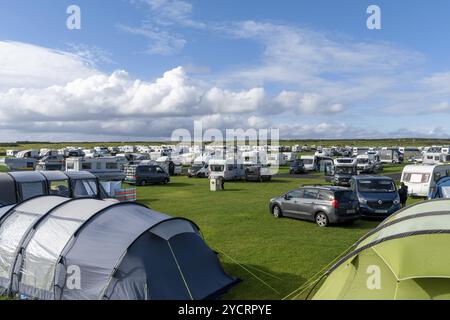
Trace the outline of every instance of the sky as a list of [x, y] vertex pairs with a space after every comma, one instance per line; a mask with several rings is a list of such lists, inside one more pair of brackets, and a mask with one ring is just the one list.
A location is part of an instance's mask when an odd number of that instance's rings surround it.
[[[151, 140], [170, 138], [174, 130], [184, 128], [191, 130], [195, 121], [201, 121], [204, 128], [233, 129], [279, 129], [282, 139], [337, 139], [419, 137], [450, 138], [450, 42], [448, 38], [450, 1], [318, 0], [213, 0], [57, 0], [0, 1], [0, 141], [112, 141]], [[368, 30], [368, 5], [377, 5], [381, 11], [381, 30]], [[71, 4], [81, 9], [81, 29], [70, 30], [65, 23], [70, 15], [66, 11]]]

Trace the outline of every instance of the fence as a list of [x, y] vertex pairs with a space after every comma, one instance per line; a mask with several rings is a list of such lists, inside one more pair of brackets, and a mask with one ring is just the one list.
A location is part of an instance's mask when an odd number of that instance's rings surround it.
[[133, 202], [137, 201], [137, 189], [135, 188], [129, 188], [125, 189], [119, 189], [114, 192], [114, 198], [120, 201], [121, 202]]

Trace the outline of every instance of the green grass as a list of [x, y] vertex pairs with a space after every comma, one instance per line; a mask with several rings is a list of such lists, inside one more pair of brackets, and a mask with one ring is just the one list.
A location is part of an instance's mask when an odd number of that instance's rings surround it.
[[[308, 279], [338, 256], [360, 237], [376, 226], [378, 222], [358, 221], [350, 226], [333, 226], [322, 230], [313, 223], [290, 219], [275, 219], [268, 213], [268, 202], [270, 198], [280, 195], [303, 184], [311, 184], [323, 182], [321, 180], [293, 179], [276, 179], [271, 182], [263, 183], [227, 182], [223, 192], [210, 192], [208, 179], [191, 179], [184, 177], [173, 177], [172, 182], [165, 186], [156, 185], [138, 188], [138, 200], [156, 210], [173, 216], [184, 217], [192, 220], [198, 224], [209, 246], [215, 250], [224, 253], [220, 255], [225, 268], [229, 273], [245, 280], [229, 293], [225, 298], [234, 299], [281, 299], [299, 287]], [[255, 275], [272, 287], [271, 289], [258, 280]]]

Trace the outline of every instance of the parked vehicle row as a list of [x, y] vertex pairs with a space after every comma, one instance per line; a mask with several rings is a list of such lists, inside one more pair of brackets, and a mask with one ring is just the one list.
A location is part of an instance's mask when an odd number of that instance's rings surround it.
[[350, 183], [350, 188], [338, 186], [305, 186], [295, 190], [290, 191], [283, 195], [270, 199], [269, 204], [269, 210], [272, 215], [277, 218], [284, 217], [289, 217], [306, 220], [314, 221], [321, 227], [325, 227], [331, 224], [347, 222], [352, 222], [362, 217], [379, 219], [387, 217], [400, 209], [400, 200], [397, 188], [393, 180], [388, 177], [366, 176], [356, 176], [351, 178]]

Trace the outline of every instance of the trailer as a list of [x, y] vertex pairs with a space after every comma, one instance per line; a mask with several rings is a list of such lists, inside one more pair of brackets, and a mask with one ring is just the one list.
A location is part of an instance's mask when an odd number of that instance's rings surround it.
[[91, 173], [101, 179], [108, 180], [123, 180], [124, 177], [123, 170], [124, 165], [128, 164], [127, 159], [123, 157], [119, 157], [114, 157], [90, 158], [68, 158], [66, 161], [66, 171], [71, 172], [75, 172], [86, 171]]

